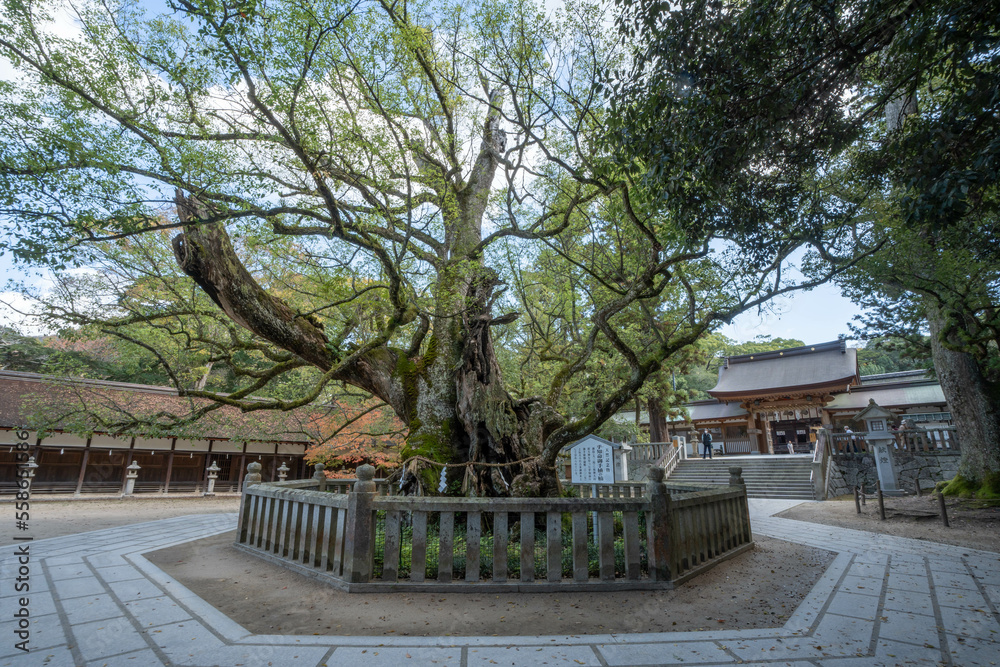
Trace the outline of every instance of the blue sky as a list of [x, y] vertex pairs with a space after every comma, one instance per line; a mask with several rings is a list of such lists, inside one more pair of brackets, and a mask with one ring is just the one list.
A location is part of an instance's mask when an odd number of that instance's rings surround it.
[[774, 337], [798, 339], [807, 344], [836, 340], [840, 334], [849, 335], [848, 323], [860, 312], [859, 308], [841, 295], [838, 286], [827, 284], [808, 292], [795, 293], [792, 297], [777, 299], [770, 311], [758, 314], [756, 310], [745, 313], [735, 319], [732, 325], [724, 326], [719, 332], [739, 342], [751, 340], [763, 334]]

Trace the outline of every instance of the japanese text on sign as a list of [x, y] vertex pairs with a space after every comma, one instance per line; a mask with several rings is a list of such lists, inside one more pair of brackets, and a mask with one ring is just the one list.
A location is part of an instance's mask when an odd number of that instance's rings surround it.
[[576, 445], [570, 449], [571, 469], [571, 478], [573, 483], [610, 484], [615, 483], [612, 454], [613, 450], [610, 444], [595, 442], [587, 442]]

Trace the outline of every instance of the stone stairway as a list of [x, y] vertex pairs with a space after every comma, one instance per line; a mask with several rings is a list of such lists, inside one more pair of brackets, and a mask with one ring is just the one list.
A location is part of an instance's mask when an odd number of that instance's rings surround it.
[[691, 459], [680, 461], [666, 481], [683, 483], [727, 485], [729, 481], [729, 466], [740, 466], [743, 470], [742, 475], [747, 487], [748, 497], [814, 500], [814, 492], [810, 477], [812, 455], [769, 455], [732, 457], [717, 456], [711, 460]]

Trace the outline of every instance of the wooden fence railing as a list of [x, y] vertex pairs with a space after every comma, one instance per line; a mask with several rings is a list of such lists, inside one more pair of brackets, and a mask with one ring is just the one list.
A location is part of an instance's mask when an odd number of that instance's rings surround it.
[[669, 588], [753, 546], [745, 490], [737, 467], [729, 485], [691, 491], [663, 484], [662, 469], [652, 469], [647, 487], [626, 498], [440, 498], [378, 495], [371, 466], [361, 466], [353, 489], [345, 494], [319, 490], [319, 479], [263, 484], [247, 477], [238, 522], [237, 547], [353, 592], [396, 590], [500, 591], [609, 590]]
[[756, 452], [757, 449], [754, 442], [753, 444], [749, 438], [742, 439], [732, 438], [725, 438], [721, 444], [721, 447], [724, 454], [739, 454]]

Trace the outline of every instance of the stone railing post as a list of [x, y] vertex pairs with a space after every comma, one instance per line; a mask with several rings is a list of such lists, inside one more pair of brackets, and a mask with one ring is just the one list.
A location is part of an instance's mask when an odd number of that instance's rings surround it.
[[318, 482], [319, 486], [318, 491], [326, 491], [327, 485], [327, 478], [325, 474], [325, 464], [321, 463], [316, 463], [314, 466], [315, 471], [312, 477]]
[[246, 543], [248, 531], [248, 522], [250, 518], [248, 505], [251, 499], [247, 495], [248, 488], [262, 483], [262, 477], [260, 473], [262, 468], [260, 462], [252, 462], [247, 466], [248, 471], [244, 479], [242, 490], [238, 520], [238, 543]]
[[746, 484], [742, 477], [742, 467], [738, 466], [729, 466], [730, 475], [729, 486], [739, 488], [743, 490], [742, 516], [738, 518], [738, 528], [741, 535], [746, 543], [752, 541], [752, 532], [751, 528], [748, 501], [746, 493]]
[[687, 455], [686, 444], [680, 436], [672, 436], [672, 442], [673, 446], [678, 449], [678, 455], [680, 460], [687, 460]]
[[138, 476], [138, 473], [141, 468], [137, 462], [133, 461], [127, 468], [126, 481], [125, 489], [123, 495], [126, 496], [133, 496], [135, 484]]
[[243, 487], [244, 491], [250, 486], [256, 485], [262, 483], [262, 474], [261, 476], [262, 465], [258, 462], [252, 462], [247, 466], [248, 472], [245, 477]]
[[825, 500], [828, 493], [828, 484], [829, 468], [832, 464], [831, 441], [831, 430], [824, 428], [819, 428], [816, 433], [817, 438], [811, 468], [811, 477], [813, 484], [814, 495], [817, 500]]
[[374, 480], [375, 470], [373, 466], [365, 464], [357, 468], [356, 475], [358, 480], [348, 495], [346, 523], [344, 576], [349, 583], [365, 583], [371, 580], [373, 564], [375, 529], [373, 517], [373, 502], [376, 495], [376, 486]]
[[671, 550], [673, 514], [671, 498], [664, 483], [664, 470], [660, 468], [651, 468], [648, 473], [647, 492], [650, 510], [647, 518], [649, 567], [651, 579], [658, 582], [671, 581]]

